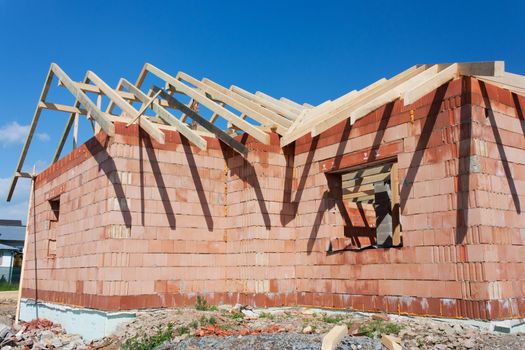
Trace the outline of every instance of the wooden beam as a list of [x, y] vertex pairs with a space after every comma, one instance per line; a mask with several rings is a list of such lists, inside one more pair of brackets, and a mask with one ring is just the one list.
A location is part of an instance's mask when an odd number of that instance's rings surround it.
[[398, 98], [403, 90], [398, 90], [401, 85], [413, 78], [425, 74], [419, 78], [422, 79], [437, 72], [438, 69], [436, 65], [428, 71], [427, 66], [414, 66], [397, 75], [384, 83], [353, 100], [346, 108], [342, 109], [326, 118], [321, 122], [317, 123], [312, 129], [311, 136], [315, 136], [346, 119], [353, 116], [352, 123], [360, 117], [386, 103]]
[[416, 101], [422, 97], [436, 89], [442, 85], [458, 77], [459, 75], [459, 64], [452, 64], [444, 69], [438, 73], [430, 77], [426, 80], [415, 86], [410, 89], [402, 94], [403, 102], [405, 106], [410, 104]]
[[[207, 148], [207, 141], [192, 130], [184, 123], [179, 120], [173, 115], [169, 112], [156, 101], [153, 101], [152, 110], [164, 121], [175, 128], [180, 133], [200, 149], [203, 150]], [[135, 95], [140, 100], [145, 103], [149, 100], [148, 96], [144, 93], [138, 88], [125, 79], [121, 79], [121, 85]], [[156, 97], [161, 94], [163, 90], [158, 90], [155, 94]]]
[[[88, 83], [82, 82], [74, 82], [75, 85], [80, 89], [85, 92], [87, 92], [94, 93], [99, 95], [103, 94], [100, 89], [96, 86]], [[132, 102], [138, 102], [138, 100], [134, 95], [124, 91], [119, 91], [118, 94], [123, 98]], [[59, 86], [64, 87], [63, 83], [59, 81]]]
[[[382, 78], [358, 91], [351, 91], [344, 95], [333, 101], [327, 101], [311, 110], [305, 112], [308, 113], [303, 117], [304, 121], [301, 126], [285, 135], [281, 140], [281, 146], [284, 146], [294, 141], [307, 133], [311, 132], [314, 126], [332, 118], [334, 115], [343, 114], [352, 106], [376, 91], [380, 90], [388, 81], [384, 78]], [[414, 66], [394, 77], [390, 80], [395, 80], [400, 75], [409, 74], [417, 68]]]
[[236, 151], [245, 156], [248, 152], [246, 146], [236, 140], [221, 129], [196, 112], [191, 109], [183, 103], [179, 101], [169, 94], [158, 87], [154, 86], [153, 85], [152, 90], [155, 91], [162, 90], [161, 95], [167, 102], [169, 107], [177, 109], [188, 115], [195, 121], [203, 127], [215, 135], [220, 140], [227, 145], [231, 147]]
[[292, 121], [298, 117], [299, 113], [294, 113], [287, 109], [281, 107], [280, 105], [276, 104], [269, 100], [256, 95], [249, 92], [239, 87], [232, 85], [230, 88], [230, 90], [245, 98], [277, 113]]
[[292, 107], [302, 111], [304, 109], [312, 108], [312, 106], [308, 106], [302, 105], [290, 99], [283, 97], [282, 97], [278, 100]]
[[277, 105], [286, 110], [289, 110], [291, 114], [297, 115], [301, 113], [305, 108], [304, 107], [299, 105], [299, 109], [298, 107], [294, 107], [289, 104], [285, 103], [282, 101], [264, 93], [260, 91], [256, 91], [255, 95], [276, 105]]
[[132, 124], [136, 122], [146, 111], [152, 104], [156, 99], [160, 93], [161, 92], [157, 92], [150, 99], [149, 97], [144, 95], [146, 97], [145, 99], [141, 99], [142, 105], [136, 116], [125, 126], [128, 127]]
[[146, 70], [163, 80], [177, 91], [185, 94], [208, 108], [212, 111], [217, 113], [237, 127], [250, 135], [264, 144], [270, 144], [270, 136], [266, 133], [231, 112], [208, 98], [202, 93], [184, 84], [173, 77], [154, 66], [146, 63]]
[[52, 63], [52, 68], [53, 72], [64, 85], [77, 99], [85, 108], [87, 111], [96, 121], [108, 136], [113, 137], [115, 133], [114, 125], [110, 122], [100, 110], [88, 97], [82, 90], [78, 88], [75, 84], [62, 70], [58, 65]]
[[[127, 102], [114, 90], [101, 79], [94, 73], [88, 70], [87, 78], [100, 88], [100, 90], [122, 110], [129, 118], [133, 118], [137, 116], [138, 112], [132, 105]], [[153, 123], [143, 116], [139, 116], [139, 123], [140, 127], [146, 131], [151, 137], [161, 144], [165, 144], [165, 136], [163, 132]]]
[[234, 108], [240, 112], [249, 116], [255, 120], [263, 125], [274, 125], [278, 133], [282, 135], [286, 132], [287, 128], [255, 110], [252, 109], [248, 106], [243, 104], [237, 100], [217, 90], [212, 87], [201, 82], [185, 73], [179, 72], [179, 77], [183, 80], [195, 86], [203, 91], [207, 94], [209, 94], [212, 99], [218, 100], [229, 105]]
[[[387, 103], [389, 103], [401, 97], [404, 92], [413, 88], [428, 80], [429, 78], [433, 77], [438, 73], [440, 69], [437, 64], [405, 80], [398, 81], [394, 86], [389, 87], [388, 91], [382, 91], [377, 94], [371, 99], [360, 105], [356, 108], [350, 111], [351, 123], [352, 123], [368, 114]], [[327, 128], [319, 128], [315, 133], [325, 131]]]
[[476, 75], [475, 78], [495, 85], [509, 90], [519, 94], [524, 95], [525, 93], [525, 76], [509, 73], [505, 72], [502, 76], [494, 77], [490, 76]]
[[292, 123], [291, 121], [283, 116], [252, 101], [234, 92], [207, 78], [202, 79], [202, 83], [230, 97], [247, 106], [251, 109], [263, 114], [274, 122], [284, 127], [284, 128], [288, 128]]
[[[30, 145], [40, 117], [42, 108], [37, 105], [32, 120], [29, 131], [23, 146], [17, 165], [15, 169], [15, 173], [11, 181], [7, 197], [7, 201], [10, 202], [12, 198], [19, 176], [16, 174], [21, 172]], [[50, 85], [53, 78], [53, 64], [52, 64], [47, 74], [45, 82], [40, 95], [39, 101], [44, 101], [46, 97], [49, 90]]]
[[39, 101], [38, 106], [44, 109], [45, 109], [64, 112], [70, 113], [74, 113], [83, 115], [87, 115], [87, 111], [85, 109], [81, 109], [74, 106], [65, 105], [47, 102]]
[[504, 61], [492, 61], [488, 62], [472, 62], [458, 63], [458, 71], [459, 75], [468, 76], [480, 75], [489, 76], [500, 77], [505, 74], [505, 68]]
[[[76, 117], [79, 115], [76, 111], [77, 108], [82, 112], [88, 112], [84, 110], [80, 110], [81, 103], [75, 97], [75, 102], [73, 107], [75, 110], [75, 112], [70, 112], [70, 115], [66, 123], [66, 125], [60, 139], [52, 159], [52, 163], [55, 163], [59, 159], [66, 141], [74, 122], [75, 124], [78, 118]], [[89, 120], [94, 130], [94, 124], [93, 120]], [[87, 77], [84, 77], [83, 83], [87, 82]]]

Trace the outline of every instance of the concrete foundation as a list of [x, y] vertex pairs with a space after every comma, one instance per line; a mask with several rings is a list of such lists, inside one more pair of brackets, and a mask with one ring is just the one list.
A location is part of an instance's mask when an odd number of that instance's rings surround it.
[[20, 306], [20, 320], [27, 322], [37, 318], [42, 318], [51, 320], [56, 323], [58, 323], [69, 333], [79, 334], [88, 341], [98, 339], [109, 335], [114, 332], [119, 325], [135, 318], [135, 312], [107, 312], [50, 303], [35, 302], [34, 300], [28, 299], [22, 299]]

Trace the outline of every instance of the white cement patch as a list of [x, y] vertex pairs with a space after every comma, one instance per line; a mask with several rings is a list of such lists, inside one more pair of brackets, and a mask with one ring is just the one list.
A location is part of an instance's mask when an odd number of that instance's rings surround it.
[[49, 303], [44, 303], [40, 302], [36, 304], [34, 300], [26, 299], [21, 299], [19, 320], [28, 322], [37, 318], [44, 318], [61, 325], [68, 333], [79, 334], [86, 340], [90, 341], [107, 336], [114, 332], [119, 325], [135, 318], [136, 316], [135, 312], [130, 311], [122, 312], [107, 312], [96, 310]]

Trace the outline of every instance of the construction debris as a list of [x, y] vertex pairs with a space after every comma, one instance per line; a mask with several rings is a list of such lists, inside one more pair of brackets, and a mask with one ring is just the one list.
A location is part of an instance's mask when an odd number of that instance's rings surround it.
[[336, 349], [342, 340], [348, 333], [348, 329], [346, 325], [336, 325], [323, 337], [322, 344], [322, 350], [336, 350]]

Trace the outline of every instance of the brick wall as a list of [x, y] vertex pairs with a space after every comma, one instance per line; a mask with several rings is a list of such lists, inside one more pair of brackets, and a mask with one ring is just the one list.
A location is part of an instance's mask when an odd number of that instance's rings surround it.
[[[34, 222], [27, 223], [37, 231], [29, 239], [23, 295], [49, 301], [109, 310], [193, 304], [197, 294], [205, 294], [210, 303], [247, 303], [264, 306], [297, 304], [414, 314], [491, 319], [525, 316], [525, 220], [522, 211], [525, 204], [525, 99], [470, 78], [462, 78], [445, 85], [411, 105], [403, 107], [401, 100], [384, 106], [351, 125], [344, 121], [313, 139], [308, 134], [282, 150], [274, 133], [270, 145], [262, 145], [246, 135], [238, 137], [251, 151], [245, 159], [214, 139], [209, 139], [206, 152], [193, 147], [177, 133], [166, 131], [166, 145], [158, 145], [135, 126], [116, 125], [116, 137], [109, 140], [100, 134], [37, 176]], [[346, 237], [358, 246], [370, 244], [369, 232], [362, 229], [371, 219], [359, 216], [354, 207], [341, 205], [333, 171], [393, 158], [398, 162], [403, 248], [327, 251], [329, 240]], [[47, 224], [50, 213], [48, 200], [60, 196], [60, 224], [51, 230]], [[56, 235], [56, 256], [48, 256], [48, 240]], [[35, 286], [35, 246], [38, 268]]]

